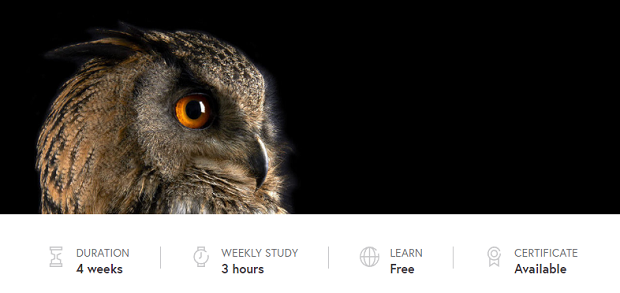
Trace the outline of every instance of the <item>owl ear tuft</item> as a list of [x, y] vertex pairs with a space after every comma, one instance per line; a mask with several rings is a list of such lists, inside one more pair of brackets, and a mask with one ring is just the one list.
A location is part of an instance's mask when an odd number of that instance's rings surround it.
[[148, 47], [148, 41], [145, 40], [143, 31], [127, 24], [122, 23], [120, 24], [122, 31], [107, 30], [99, 29], [91, 30], [90, 33], [97, 39], [93, 41], [71, 45], [53, 50], [45, 54], [45, 58], [56, 59], [64, 59], [80, 61], [97, 57], [116, 60], [123, 60], [136, 53], [145, 51]]

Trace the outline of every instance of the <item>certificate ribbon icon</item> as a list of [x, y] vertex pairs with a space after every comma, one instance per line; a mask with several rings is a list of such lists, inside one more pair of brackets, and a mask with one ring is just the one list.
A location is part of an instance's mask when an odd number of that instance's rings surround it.
[[497, 247], [491, 247], [488, 251], [487, 256], [488, 254], [489, 260], [489, 267], [492, 267], [490, 266], [495, 265], [499, 267], [499, 259], [501, 255], [501, 252], [499, 248]]

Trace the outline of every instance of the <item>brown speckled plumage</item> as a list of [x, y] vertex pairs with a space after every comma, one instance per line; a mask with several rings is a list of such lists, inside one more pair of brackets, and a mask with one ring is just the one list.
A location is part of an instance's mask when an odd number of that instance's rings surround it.
[[[51, 56], [86, 60], [77, 74], [65, 83], [53, 104], [39, 136], [37, 162], [42, 190], [41, 207], [42, 213], [286, 213], [279, 202], [284, 178], [278, 172], [283, 152], [272, 117], [272, 109], [264, 76], [243, 54], [233, 47], [203, 33], [146, 31], [124, 25], [120, 31], [98, 31], [100, 39], [51, 51]], [[207, 96], [212, 103], [212, 123], [204, 129], [190, 129], [179, 123], [174, 114], [175, 103], [185, 96], [196, 93]]]

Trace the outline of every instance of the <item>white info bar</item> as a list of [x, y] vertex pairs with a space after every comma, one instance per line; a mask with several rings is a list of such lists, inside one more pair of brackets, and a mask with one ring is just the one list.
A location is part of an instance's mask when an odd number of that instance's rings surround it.
[[130, 291], [151, 292], [475, 292], [620, 292], [620, 215], [0, 215], [0, 292], [126, 292]]

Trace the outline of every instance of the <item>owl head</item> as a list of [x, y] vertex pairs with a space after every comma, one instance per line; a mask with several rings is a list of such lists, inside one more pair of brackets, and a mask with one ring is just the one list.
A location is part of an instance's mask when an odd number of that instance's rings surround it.
[[83, 63], [77, 73], [63, 85], [52, 105], [39, 137], [36, 168], [39, 172], [42, 192], [41, 209], [43, 213], [286, 213], [279, 201], [284, 180], [278, 171], [284, 152], [274, 120], [273, 100], [266, 76], [239, 50], [207, 34], [189, 31], [166, 32], [140, 29], [122, 23], [120, 30], [96, 30], [96, 40], [65, 47], [49, 52], [50, 57], [77, 59]]

